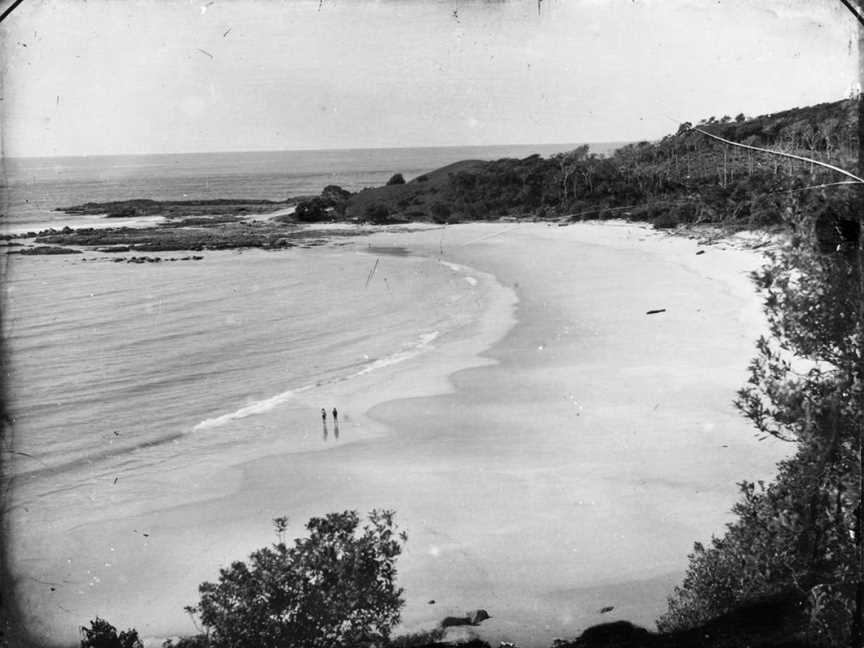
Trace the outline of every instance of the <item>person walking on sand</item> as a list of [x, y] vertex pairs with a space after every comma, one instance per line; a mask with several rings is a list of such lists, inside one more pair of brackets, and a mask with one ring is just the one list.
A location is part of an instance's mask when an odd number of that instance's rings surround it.
[[332, 411], [334, 426], [334, 436], [337, 441], [339, 438], [339, 432], [338, 413], [336, 408], [334, 407]]
[[326, 422], [327, 416], [325, 408], [321, 408], [321, 413], [322, 421], [326, 426]]

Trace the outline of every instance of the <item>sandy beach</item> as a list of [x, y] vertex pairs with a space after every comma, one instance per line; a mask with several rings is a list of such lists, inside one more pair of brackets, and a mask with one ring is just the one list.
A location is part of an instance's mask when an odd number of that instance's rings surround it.
[[326, 449], [275, 443], [267, 453], [226, 446], [194, 461], [166, 453], [154, 471], [123, 481], [137, 497], [105, 496], [93, 516], [46, 528], [18, 554], [22, 565], [42, 555], [74, 556], [76, 570], [95, 576], [88, 587], [49, 598], [40, 590], [26, 589], [23, 602], [33, 610], [35, 631], [45, 637], [73, 639], [77, 626], [99, 613], [119, 627], [134, 626], [154, 646], [164, 637], [196, 631], [181, 606], [195, 602], [198, 583], [216, 578], [218, 568], [273, 540], [270, 519], [287, 513], [290, 535], [299, 535], [308, 517], [345, 509], [391, 508], [410, 537], [398, 571], [407, 601], [401, 630], [429, 629], [444, 616], [485, 607], [493, 617], [473, 632], [490, 641], [514, 641], [524, 648], [549, 645], [554, 637], [573, 636], [594, 623], [624, 618], [650, 627], [684, 569], [693, 541], [705, 541], [729, 520], [739, 480], [768, 478], [788, 448], [772, 440], [761, 442], [731, 404], [763, 326], [758, 299], [746, 274], [759, 265], [759, 253], [720, 245], [697, 248], [697, 242], [622, 223], [570, 225], [492, 223], [388, 229], [345, 242], [345, 248], [380, 260], [378, 278], [386, 278], [393, 255], [415, 255], [445, 263], [455, 282], [472, 287], [472, 303], [458, 332], [429, 340], [391, 366], [315, 388], [258, 415], [237, 418], [222, 425], [225, 438], [280, 426], [320, 434], [320, 403], [339, 404], [343, 441]]

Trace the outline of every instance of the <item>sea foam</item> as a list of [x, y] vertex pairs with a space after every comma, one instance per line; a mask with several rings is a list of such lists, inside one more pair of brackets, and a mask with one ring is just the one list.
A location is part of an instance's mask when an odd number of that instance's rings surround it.
[[262, 400], [255, 401], [232, 412], [202, 421], [193, 427], [191, 431], [196, 432], [219, 427], [232, 421], [265, 413], [293, 399], [298, 395], [326, 385], [341, 382], [365, 375], [375, 371], [407, 361], [433, 348], [432, 344], [439, 336], [438, 330], [420, 335], [415, 343], [407, 345], [401, 350], [374, 360], [367, 362], [363, 368], [356, 372], [288, 390]]

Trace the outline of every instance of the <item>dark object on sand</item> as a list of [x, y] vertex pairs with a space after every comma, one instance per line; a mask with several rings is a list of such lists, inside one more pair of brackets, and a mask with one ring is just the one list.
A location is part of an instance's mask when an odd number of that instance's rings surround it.
[[656, 309], [648, 310], [645, 314], [650, 315], [667, 312], [666, 311], [665, 307], [661, 309]]
[[600, 614], [605, 614], [614, 610], [614, 606], [603, 606], [599, 611]]
[[651, 645], [655, 638], [650, 632], [627, 621], [618, 621], [591, 627], [584, 631], [581, 636], [571, 643], [565, 644], [567, 648], [643, 648]]
[[701, 255], [705, 253], [705, 250], [700, 250], [696, 252], [696, 255]]
[[790, 591], [743, 603], [735, 609], [694, 628], [664, 633], [654, 633], [626, 621], [618, 621], [594, 626], [587, 629], [575, 640], [558, 644], [558, 648], [740, 648], [746, 646], [753, 648], [808, 648], [814, 644], [806, 641], [805, 633], [809, 619], [806, 597], [797, 591]]
[[483, 609], [478, 609], [467, 613], [467, 615], [463, 617], [446, 617], [441, 623], [441, 627], [444, 628], [455, 626], [465, 626], [463, 625], [476, 626], [485, 620], [491, 618], [487, 611]]

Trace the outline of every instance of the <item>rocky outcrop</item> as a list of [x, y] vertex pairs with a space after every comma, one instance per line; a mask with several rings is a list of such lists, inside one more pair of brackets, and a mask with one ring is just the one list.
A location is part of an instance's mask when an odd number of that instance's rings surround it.
[[161, 201], [146, 199], [135, 199], [105, 202], [90, 202], [79, 205], [57, 208], [56, 211], [79, 215], [105, 215], [110, 218], [129, 218], [160, 215], [169, 218], [202, 215], [219, 215], [245, 213], [265, 213], [283, 208], [294, 201], [276, 201], [260, 199], [246, 199], [224, 198], [224, 199]]
[[10, 254], [33, 255], [51, 255], [74, 254], [82, 254], [81, 250], [56, 246], [38, 245], [37, 246], [8, 251]]
[[468, 626], [476, 626], [488, 619], [491, 618], [487, 611], [483, 609], [478, 609], [468, 612], [465, 616], [457, 617], [450, 616], [445, 618], [441, 623], [441, 627], [444, 628], [467, 625]]

